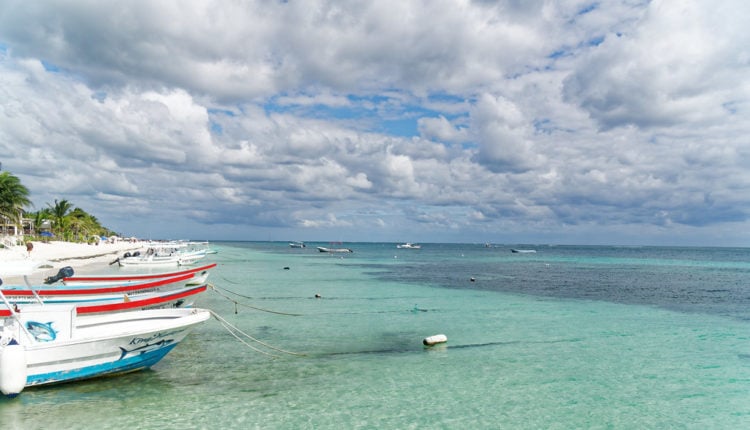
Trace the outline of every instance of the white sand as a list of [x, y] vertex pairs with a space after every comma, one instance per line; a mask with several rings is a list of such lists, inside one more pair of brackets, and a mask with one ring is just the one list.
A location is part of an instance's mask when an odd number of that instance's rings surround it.
[[28, 253], [26, 246], [20, 246], [8, 247], [0, 249], [0, 277], [6, 285], [17, 284], [23, 274], [33, 267], [32, 277], [36, 279], [46, 275], [54, 275], [62, 267], [69, 266], [75, 270], [83, 266], [94, 264], [108, 264], [128, 251], [141, 250], [145, 247], [145, 242], [130, 242], [122, 241], [115, 243], [102, 243], [94, 245], [57, 241], [43, 242], [32, 241], [33, 249]]

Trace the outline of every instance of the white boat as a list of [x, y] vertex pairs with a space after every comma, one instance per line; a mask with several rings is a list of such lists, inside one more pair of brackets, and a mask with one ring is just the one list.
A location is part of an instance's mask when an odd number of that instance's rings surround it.
[[4, 319], [5, 323], [0, 331], [0, 391], [7, 396], [14, 397], [27, 387], [72, 381], [136, 371], [149, 368], [158, 362], [185, 338], [195, 326], [209, 319], [210, 311], [203, 309], [159, 309], [80, 316], [73, 305], [40, 305], [25, 308], [22, 312], [15, 312], [6, 301], [11, 317]]
[[210, 248], [209, 242], [208, 241], [198, 242], [193, 241], [190, 241], [186, 242], [187, 246], [192, 248], [195, 249], [200, 249], [204, 250], [207, 254], [217, 254], [218, 252], [217, 250]]
[[[27, 307], [42, 304], [52, 306], [63, 304], [75, 306], [79, 314], [88, 314], [108, 312], [117, 312], [129, 310], [172, 307], [188, 307], [193, 305], [195, 296], [207, 290], [207, 284], [195, 286], [183, 286], [165, 291], [152, 289], [129, 292], [89, 292], [82, 290], [62, 290], [66, 292], [72, 292], [77, 294], [52, 294], [44, 290], [38, 292], [34, 290], [1, 290], [3, 294], [16, 311], [25, 311]], [[0, 318], [12, 316], [9, 310], [0, 308]]]
[[320, 252], [327, 253], [352, 253], [353, 251], [352, 249], [348, 248], [335, 248], [317, 247], [317, 248]]
[[304, 242], [290, 242], [289, 245], [292, 248], [305, 248], [306, 246]]
[[511, 252], [514, 253], [536, 253], [536, 250], [532, 249], [511, 249]]
[[[0, 294], [17, 309], [33, 304], [75, 304], [79, 313], [112, 312], [126, 310], [160, 307], [169, 307], [192, 306], [195, 296], [208, 288], [205, 282], [209, 272], [217, 264], [210, 264], [203, 267], [175, 272], [146, 274], [142, 275], [114, 275], [74, 277], [72, 267], [62, 267], [56, 276], [47, 278], [46, 282], [63, 280], [65, 286], [32, 286], [24, 273], [25, 286], [3, 286]], [[19, 274], [25, 267], [7, 268], [10, 274]], [[0, 319], [10, 315], [9, 311], [0, 308]]]
[[[48, 277], [45, 283], [50, 284], [60, 281], [67, 286], [83, 286], [87, 287], [100, 286], [128, 285], [138, 283], [149, 282], [191, 274], [192, 276], [187, 284], [188, 285], [205, 283], [209, 274], [209, 270], [217, 266], [216, 262], [203, 266], [190, 268], [185, 270], [169, 272], [161, 272], [141, 274], [121, 274], [113, 275], [109, 274], [76, 276], [75, 275], [65, 276], [57, 275], [53, 277]], [[61, 268], [59, 272], [64, 272], [65, 268]]]
[[209, 251], [205, 242], [151, 242], [147, 247], [145, 252], [141, 253], [137, 251], [132, 254], [127, 252], [121, 257], [112, 262], [111, 264], [117, 263], [122, 267], [148, 267], [171, 266], [185, 266], [194, 264], [207, 256]]
[[196, 274], [192, 273], [187, 273], [177, 276], [144, 281], [109, 285], [101, 285], [66, 287], [46, 287], [38, 288], [31, 286], [14, 286], [6, 287], [1, 290], [3, 295], [15, 301], [58, 301], [64, 299], [64, 301], [90, 301], [104, 297], [121, 297], [125, 295], [140, 294], [150, 292], [167, 292], [193, 285]]
[[421, 249], [421, 245], [409, 243], [405, 243], [403, 244], [398, 244], [395, 246], [399, 249]]

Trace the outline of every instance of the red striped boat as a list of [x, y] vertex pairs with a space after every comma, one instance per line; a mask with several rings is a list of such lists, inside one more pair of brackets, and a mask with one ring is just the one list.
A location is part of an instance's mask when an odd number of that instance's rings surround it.
[[[138, 310], [171, 307], [184, 307], [192, 305], [192, 300], [196, 295], [206, 291], [208, 285], [185, 287], [173, 291], [142, 293], [133, 295], [125, 294], [97, 300], [73, 302], [44, 302], [50, 309], [54, 309], [56, 305], [63, 306], [74, 305], [76, 313], [80, 315]], [[39, 306], [33, 302], [17, 303], [12, 298], [6, 295], [6, 299], [16, 313], [23, 313], [24, 306]], [[0, 309], [0, 318], [9, 317], [14, 313], [6, 307], [5, 309]]]
[[202, 266], [180, 271], [143, 274], [102, 275], [70, 276], [62, 278], [62, 282], [67, 286], [84, 286], [105, 285], [122, 284], [151, 281], [166, 278], [170, 278], [190, 274], [194, 275], [194, 283], [199, 284], [205, 282], [208, 276], [210, 269], [216, 267], [216, 263], [206, 265]]
[[185, 287], [196, 276], [190, 273], [174, 277], [159, 279], [149, 282], [145, 282], [111, 286], [95, 287], [57, 288], [41, 289], [20, 287], [3, 289], [2, 293], [10, 302], [19, 303], [34, 301], [41, 301], [46, 303], [65, 302], [84, 302], [98, 300], [104, 300], [125, 294], [134, 294], [158, 291], [167, 291]]

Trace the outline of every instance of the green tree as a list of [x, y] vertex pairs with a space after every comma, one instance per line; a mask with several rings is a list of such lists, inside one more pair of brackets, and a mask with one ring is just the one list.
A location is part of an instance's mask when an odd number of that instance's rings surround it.
[[54, 205], [47, 204], [52, 214], [54, 221], [54, 231], [60, 236], [64, 239], [67, 233], [67, 216], [72, 207], [71, 203], [64, 199], [59, 201], [55, 198]]
[[43, 225], [44, 221], [50, 220], [52, 217], [50, 210], [47, 207], [36, 212], [27, 214], [29, 215], [33, 222], [35, 234], [39, 234], [39, 228]]
[[67, 224], [70, 232], [76, 240], [83, 241], [87, 241], [93, 235], [99, 235], [99, 231], [100, 227], [93, 217], [81, 209], [76, 207], [67, 216]]
[[17, 177], [8, 172], [0, 172], [0, 216], [8, 220], [17, 226], [21, 227], [21, 222], [23, 215], [24, 208], [32, 205], [29, 199], [29, 190], [23, 185]]

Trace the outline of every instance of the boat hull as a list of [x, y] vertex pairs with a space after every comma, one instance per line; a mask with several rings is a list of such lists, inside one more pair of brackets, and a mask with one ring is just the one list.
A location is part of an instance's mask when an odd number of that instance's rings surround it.
[[163, 279], [179, 277], [191, 274], [193, 277], [188, 281], [187, 285], [198, 284], [205, 283], [212, 268], [216, 267], [216, 262], [203, 266], [191, 268], [184, 271], [138, 274], [110, 275], [94, 275], [65, 277], [62, 281], [65, 286], [70, 287], [86, 287], [105, 286], [128, 285], [146, 282], [150, 282]]
[[[196, 286], [191, 286], [169, 291], [141, 293], [131, 295], [125, 294], [117, 294], [96, 296], [92, 295], [86, 296], [66, 296], [42, 297], [44, 305], [50, 309], [59, 309], [64, 306], [74, 306], [77, 313], [81, 315], [100, 313], [119, 312], [140, 309], [169, 308], [189, 307], [194, 303], [194, 299], [197, 295], [206, 291], [207, 284]], [[35, 297], [4, 297], [18, 312], [26, 312], [40, 306]], [[12, 316], [11, 310], [0, 308], [0, 318]]]
[[[13, 337], [23, 347], [25, 363], [22, 368], [26, 373], [25, 387], [54, 384], [123, 373], [149, 368], [158, 362], [183, 340], [193, 328], [210, 317], [210, 311], [202, 309], [162, 309], [87, 316], [76, 316], [72, 307], [68, 310], [44, 310], [40, 306], [39, 310], [20, 313], [11, 336], [6, 329], [3, 335]], [[21, 326], [31, 327], [38, 321], [51, 320], [50, 326], [57, 327], [57, 337], [47, 342], [30, 339], [28, 333]], [[19, 394], [2, 391], [7, 395]], [[4, 385], [0, 380], [0, 388]]]
[[346, 248], [335, 248], [317, 247], [317, 248], [319, 252], [328, 253], [352, 253], [353, 251], [352, 249]]
[[106, 298], [121, 297], [125, 295], [141, 294], [151, 292], [167, 292], [190, 286], [195, 286], [195, 274], [186, 274], [171, 278], [158, 279], [153, 281], [111, 286], [94, 286], [88, 287], [84, 286], [68, 288], [48, 288], [44, 289], [24, 288], [13, 288], [1, 290], [4, 297], [14, 303], [33, 302], [39, 300], [53, 302], [82, 302]]
[[157, 256], [152, 258], [146, 257], [133, 257], [121, 258], [118, 262], [121, 267], [159, 267], [182, 266], [188, 266], [196, 263], [207, 256], [204, 252], [199, 255], [173, 257], [161, 257]]

